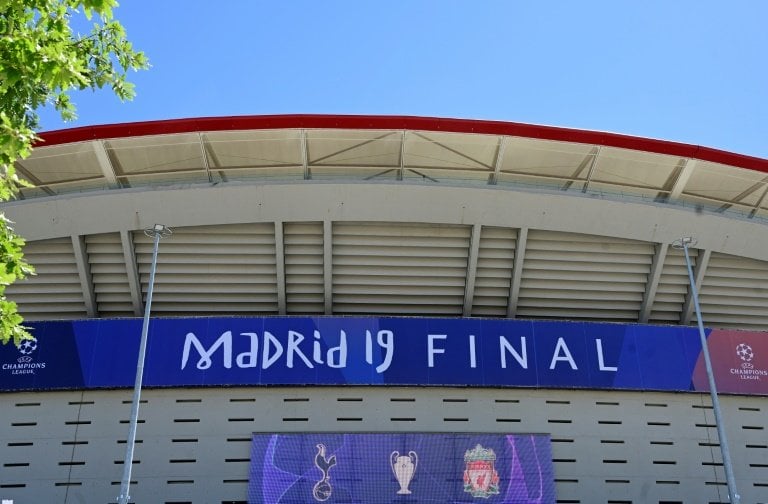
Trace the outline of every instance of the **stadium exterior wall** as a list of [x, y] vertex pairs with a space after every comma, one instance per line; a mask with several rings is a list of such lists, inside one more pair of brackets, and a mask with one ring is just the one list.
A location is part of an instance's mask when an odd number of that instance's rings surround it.
[[[768, 330], [764, 283], [768, 277], [768, 235], [763, 218], [767, 161], [699, 147], [600, 133], [489, 122], [399, 118], [281, 116], [265, 118], [220, 118], [109, 126], [50, 133], [21, 173], [53, 174], [47, 193], [3, 205], [3, 210], [29, 242], [28, 252], [42, 274], [11, 289], [30, 321], [141, 316], [147, 286], [149, 245], [141, 230], [159, 222], [178, 232], [161, 244], [154, 314], [161, 316], [383, 315], [398, 316], [533, 318], [689, 325], [694, 319], [683, 263], [669, 245], [682, 236], [696, 236], [695, 260], [707, 327]], [[558, 503], [727, 503], [727, 491], [709, 396], [706, 392], [429, 386], [312, 385], [173, 387], [144, 390], [131, 494], [135, 503], [246, 503], [252, 432], [469, 432], [550, 434]], [[22, 503], [113, 503], [119, 492], [131, 394], [127, 389], [0, 392], [0, 498]], [[723, 395], [722, 402], [741, 502], [768, 502], [768, 400], [762, 395]], [[298, 180], [255, 176], [235, 178], [239, 165], [217, 180], [210, 132], [231, 132], [230, 159], [246, 144], [257, 142], [251, 131], [276, 130], [274, 156], [282, 152], [285, 130], [296, 150]], [[381, 170], [408, 171], [407, 148], [443, 149], [445, 165], [413, 168], [423, 179], [371, 181], [369, 174], [320, 177], [324, 156], [311, 156], [307, 144], [323, 145], [311, 133], [341, 130], [332, 169], [380, 170], [376, 167], [341, 164], [351, 137], [357, 149], [390, 149], [392, 162]], [[547, 163], [573, 148], [580, 154], [559, 186], [494, 185], [498, 175], [518, 175], [503, 162], [518, 140], [547, 142]], [[201, 180], [142, 183], [142, 169], [185, 161], [176, 141], [201, 155]], [[637, 197], [635, 156], [657, 169], [656, 155], [664, 157], [670, 175], [657, 186], [643, 180], [642, 190], [664, 196]], [[57, 182], [56, 175], [91, 160], [110, 188], [92, 189], [87, 178]], [[602, 169], [605, 182], [625, 177], [629, 194], [590, 192]], [[444, 168], [458, 169], [459, 161], [473, 164], [472, 181], [433, 178]], [[728, 192], [733, 201], [711, 197], [715, 210], [698, 204], [706, 199], [691, 180]], [[129, 149], [138, 151], [134, 168], [117, 163]], [[395, 146], [378, 145], [384, 129], [394, 129]], [[482, 164], [467, 159], [481, 155], [474, 142], [491, 145]], [[755, 210], [748, 216], [729, 213], [732, 204]], [[743, 186], [722, 188], [728, 180], [738, 180]], [[447, 133], [461, 135], [454, 145], [447, 141]]]
[[[551, 433], [557, 502], [605, 503], [612, 502], [728, 502], [711, 406], [708, 394], [563, 390], [371, 387], [160, 389], [144, 391], [132, 488], [133, 501], [167, 503], [245, 503], [252, 432], [440, 432]], [[0, 395], [4, 420], [0, 436], [3, 440], [1, 497], [19, 503], [115, 503], [119, 488], [131, 395], [129, 390], [17, 393]], [[742, 502], [764, 502], [768, 491], [765, 398], [727, 395], [722, 399]]]

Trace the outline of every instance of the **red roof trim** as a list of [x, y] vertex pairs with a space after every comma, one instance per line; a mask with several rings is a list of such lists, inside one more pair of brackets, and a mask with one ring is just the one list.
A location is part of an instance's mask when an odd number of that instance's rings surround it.
[[335, 129], [398, 129], [503, 135], [616, 147], [686, 158], [692, 158], [750, 169], [768, 173], [768, 160], [695, 145], [602, 132], [496, 121], [402, 116], [305, 115], [274, 115], [270, 116], [243, 116], [181, 119], [92, 126], [44, 132], [39, 135], [43, 141], [43, 145], [53, 145], [101, 139], [193, 132], [262, 129]]

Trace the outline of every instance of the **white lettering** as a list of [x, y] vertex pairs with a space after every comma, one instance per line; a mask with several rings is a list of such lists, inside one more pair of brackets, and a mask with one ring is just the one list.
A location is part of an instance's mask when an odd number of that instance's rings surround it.
[[[279, 359], [283, 352], [283, 348], [281, 344], [274, 335], [267, 331], [264, 331], [264, 342], [262, 354], [262, 369], [267, 369]], [[270, 355], [271, 347], [275, 348], [274, 354]]]
[[502, 369], [507, 367], [506, 355], [505, 351], [510, 353], [513, 357], [523, 369], [528, 369], [526, 339], [523, 335], [520, 339], [521, 345], [521, 353], [518, 353], [514, 347], [508, 342], [504, 336], [500, 336], [500, 343], [501, 363]]
[[600, 371], [609, 371], [616, 372], [618, 367], [605, 366], [604, 359], [602, 343], [601, 339], [597, 338], [596, 341], [597, 354], [598, 358], [599, 368]]
[[239, 368], [250, 368], [258, 366], [258, 335], [255, 333], [240, 333], [241, 336], [246, 336], [250, 338], [250, 351], [240, 353], [236, 357], [236, 363]]
[[224, 367], [228, 369], [231, 368], [232, 354], [232, 335], [231, 331], [227, 331], [220, 336], [207, 351], [193, 332], [187, 333], [185, 341], [183, 351], [181, 366], [182, 371], [186, 366], [188, 360], [191, 347], [194, 346], [200, 357], [196, 365], [197, 369], [209, 369], [212, 363], [211, 358], [218, 348], [223, 346], [223, 359]]
[[366, 330], [366, 338], [365, 355], [365, 359], [368, 364], [373, 364], [372, 347], [372, 335], [370, 330]]
[[[338, 346], [329, 348], [327, 354], [327, 362], [329, 367], [334, 368], [342, 368], [346, 367], [347, 359], [347, 343], [346, 334], [342, 329], [340, 332], [340, 340]], [[334, 359], [334, 354], [336, 354], [338, 358]]]
[[[578, 369], [575, 362], [572, 357], [570, 352], [563, 338], [558, 338], [557, 344], [551, 361], [549, 369], [551, 370], [555, 369], [556, 363], [560, 361], [564, 361], [569, 363], [572, 370], [576, 370]], [[563, 355], [559, 355], [562, 350]]]
[[379, 330], [377, 336], [378, 345], [386, 350], [384, 361], [376, 368], [377, 373], [382, 373], [390, 367], [393, 358], [394, 348], [394, 333], [389, 330]]
[[321, 346], [320, 342], [321, 336], [319, 330], [314, 330], [314, 336], [315, 340], [313, 343], [313, 360], [318, 364], [323, 364]]
[[447, 335], [443, 334], [428, 334], [428, 367], [434, 367], [434, 354], [444, 354], [446, 349], [440, 348], [434, 348], [434, 340], [438, 339], [445, 340], [447, 339]]
[[471, 368], [476, 368], [476, 360], [475, 339], [475, 335], [469, 335], [470, 353], [470, 364]]
[[[377, 334], [377, 343], [379, 347], [385, 349], [386, 353], [383, 362], [378, 366], [376, 368], [377, 373], [381, 373], [387, 370], [391, 364], [393, 356], [394, 347], [393, 332], [388, 330], [380, 330]], [[365, 359], [368, 364], [373, 364], [373, 343], [371, 331], [366, 330]]]
[[294, 360], [294, 354], [298, 355], [308, 368], [313, 368], [313, 365], [301, 350], [298, 345], [305, 339], [303, 334], [290, 330], [288, 332], [287, 357], [287, 368], [293, 368]]

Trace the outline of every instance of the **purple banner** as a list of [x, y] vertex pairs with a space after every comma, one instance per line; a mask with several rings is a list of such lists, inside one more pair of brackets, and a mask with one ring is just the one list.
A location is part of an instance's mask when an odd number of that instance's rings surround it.
[[549, 436], [537, 434], [409, 433], [363, 434], [318, 433], [300, 434], [258, 434], [253, 434], [248, 496], [248, 504], [277, 504], [322, 502], [355, 504], [414, 503], [460, 503], [479, 502], [490, 503], [542, 504], [555, 502], [555, 489]]

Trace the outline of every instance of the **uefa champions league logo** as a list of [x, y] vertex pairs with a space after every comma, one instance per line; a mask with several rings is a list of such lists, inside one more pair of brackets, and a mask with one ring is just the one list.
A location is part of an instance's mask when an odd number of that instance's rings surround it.
[[751, 347], [744, 343], [737, 345], [736, 350], [737, 355], [744, 363], [748, 363], [752, 361], [754, 357], [754, 353]]
[[22, 340], [19, 346], [19, 353], [23, 356], [19, 358], [19, 362], [30, 362], [33, 358], [29, 356], [37, 349], [37, 339], [34, 338], [30, 339]]
[[33, 354], [38, 350], [38, 340], [34, 338], [22, 340], [17, 348], [21, 355], [16, 359], [16, 363], [7, 362], [2, 364], [1, 369], [12, 375], [34, 375], [37, 371], [46, 369], [46, 362], [35, 361]]
[[740, 380], [754, 380], [759, 381], [768, 376], [768, 369], [756, 367], [759, 364], [755, 358], [755, 353], [752, 347], [748, 344], [742, 342], [736, 346], [735, 352], [737, 356], [741, 361], [740, 367], [730, 369], [730, 373], [733, 375], [737, 375]]

